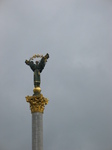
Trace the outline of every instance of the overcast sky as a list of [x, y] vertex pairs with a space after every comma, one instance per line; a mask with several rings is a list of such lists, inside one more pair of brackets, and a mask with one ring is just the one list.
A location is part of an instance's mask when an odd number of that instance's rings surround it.
[[29, 104], [25, 101], [25, 96], [33, 94], [33, 73], [29, 67], [25, 65], [24, 61], [35, 54], [44, 54], [49, 53], [50, 57], [41, 75], [42, 82], [41, 84], [42, 94], [49, 99], [49, 104], [45, 107], [44, 116], [44, 150], [112, 150], [112, 1], [110, 0], [31, 0], [0, 0], [0, 150], [31, 150], [31, 112], [29, 108]]

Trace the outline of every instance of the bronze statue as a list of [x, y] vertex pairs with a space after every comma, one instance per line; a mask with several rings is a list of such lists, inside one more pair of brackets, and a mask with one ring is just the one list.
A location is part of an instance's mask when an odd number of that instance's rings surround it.
[[41, 62], [37, 61], [36, 62], [35, 64], [32, 60], [31, 62], [32, 58], [36, 58], [36, 56], [40, 57], [39, 56], [41, 55], [35, 55], [29, 60], [26, 60], [25, 63], [30, 66], [30, 67], [34, 73], [34, 86], [35, 88], [33, 89], [36, 89], [40, 87], [41, 80], [40, 79], [40, 74], [44, 68], [48, 58], [49, 58], [49, 54], [48, 53], [44, 56], [41, 56], [42, 57], [40, 61]]

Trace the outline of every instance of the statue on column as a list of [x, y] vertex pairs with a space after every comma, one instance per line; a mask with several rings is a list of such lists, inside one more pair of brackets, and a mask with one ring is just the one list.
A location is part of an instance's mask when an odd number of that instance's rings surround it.
[[[34, 93], [35, 94], [36, 94], [40, 93], [41, 89], [40, 88], [41, 79], [40, 78], [40, 74], [44, 68], [48, 58], [49, 58], [49, 54], [47, 53], [45, 56], [41, 55], [35, 55], [31, 58], [29, 60], [25, 60], [25, 63], [30, 66], [30, 67], [34, 73], [34, 91], [33, 89]], [[34, 57], [35, 59], [37, 57], [42, 57], [39, 63], [39, 61], [35, 61], [37, 62], [35, 63], [32, 61]]]

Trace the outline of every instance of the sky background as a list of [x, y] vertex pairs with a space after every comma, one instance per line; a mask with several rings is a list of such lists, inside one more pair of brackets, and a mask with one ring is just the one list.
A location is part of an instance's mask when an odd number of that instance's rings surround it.
[[41, 75], [42, 82], [41, 84], [42, 94], [49, 99], [49, 104], [45, 107], [44, 116], [44, 150], [112, 150], [112, 1], [110, 0], [31, 0], [0, 0], [0, 150], [31, 150], [31, 135], [31, 112], [29, 108], [29, 104], [25, 101], [25, 96], [33, 94], [33, 73], [30, 68], [23, 63], [35, 54], [44, 54], [49, 53], [50, 57]]

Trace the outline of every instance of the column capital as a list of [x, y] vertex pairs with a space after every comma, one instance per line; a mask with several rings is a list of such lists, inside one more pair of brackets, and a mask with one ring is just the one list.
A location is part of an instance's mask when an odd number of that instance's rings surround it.
[[30, 96], [26, 96], [26, 100], [29, 104], [30, 103], [31, 114], [32, 113], [39, 112], [43, 113], [44, 111], [45, 105], [49, 104], [48, 103], [48, 99], [42, 96], [44, 95], [40, 94], [38, 95]]

